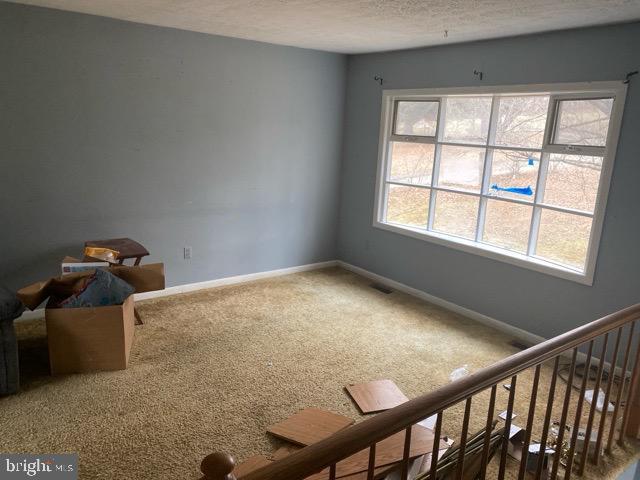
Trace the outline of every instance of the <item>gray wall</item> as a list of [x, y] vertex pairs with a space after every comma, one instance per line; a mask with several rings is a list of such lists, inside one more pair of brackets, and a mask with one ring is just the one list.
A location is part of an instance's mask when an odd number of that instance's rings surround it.
[[[64, 254], [80, 255], [83, 240], [127, 236], [142, 242], [152, 253], [151, 261], [165, 261], [169, 286], [334, 259], [336, 250], [342, 124], [346, 78], [346, 56], [128, 23], [99, 17], [0, 3], [0, 281], [14, 287], [55, 274]], [[193, 246], [193, 260], [182, 260], [184, 245]]]
[[[380, 112], [381, 89], [372, 76], [383, 75], [387, 89], [478, 85], [473, 68], [485, 71], [485, 84], [516, 84], [619, 79], [640, 66], [636, 47], [640, 42], [640, 24], [581, 30], [424, 49], [348, 57], [319, 52], [206, 35], [0, 2], [0, 281], [16, 287], [56, 273], [64, 254], [78, 254], [85, 239], [130, 236], [149, 246], [153, 261], [165, 261], [169, 286], [339, 258], [540, 335], [550, 336], [639, 300], [640, 238], [640, 79], [636, 77], [629, 91], [594, 284], [589, 287], [371, 227]], [[193, 260], [182, 260], [182, 247], [193, 246]], [[346, 83], [346, 129], [342, 125]]]
[[[580, 30], [457, 45], [350, 57], [348, 67], [346, 126], [341, 190], [342, 194], [339, 239], [339, 256], [346, 261], [542, 336], [552, 336], [640, 300], [640, 76], [634, 79], [628, 93], [623, 124], [593, 288], [372, 227], [372, 223], [382, 88], [396, 89], [479, 85], [480, 81], [472, 74], [474, 68], [485, 72], [483, 84], [497, 85], [612, 80], [622, 80], [626, 73], [639, 68], [640, 23], [621, 26]], [[384, 77], [384, 88], [374, 81], [375, 74]]]

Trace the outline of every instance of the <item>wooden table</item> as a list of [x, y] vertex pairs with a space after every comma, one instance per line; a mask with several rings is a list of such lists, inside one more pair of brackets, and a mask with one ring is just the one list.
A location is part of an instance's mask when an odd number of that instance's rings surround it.
[[148, 251], [144, 246], [129, 238], [117, 238], [113, 239], [88, 241], [85, 242], [85, 247], [92, 247], [107, 248], [119, 252], [117, 258], [119, 264], [123, 264], [126, 259], [135, 258], [135, 266], [139, 265], [142, 257], [150, 255]]

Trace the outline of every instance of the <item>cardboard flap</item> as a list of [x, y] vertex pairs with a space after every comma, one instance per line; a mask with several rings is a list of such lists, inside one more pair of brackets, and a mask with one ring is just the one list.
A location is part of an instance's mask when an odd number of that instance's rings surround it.
[[54, 278], [45, 281], [37, 282], [21, 289], [17, 293], [17, 297], [32, 311], [50, 297], [65, 298], [80, 290], [83, 287], [85, 278], [92, 274], [91, 271], [70, 274], [62, 277]]
[[42, 282], [38, 282], [22, 288], [16, 294], [17, 297], [28, 309], [33, 310], [48, 298], [47, 288], [50, 282], [50, 280]]
[[157, 263], [155, 264], [148, 264], [136, 266], [116, 265], [110, 267], [109, 271], [134, 287], [136, 293], [141, 293], [150, 291], [161, 290], [165, 288], [164, 263]]

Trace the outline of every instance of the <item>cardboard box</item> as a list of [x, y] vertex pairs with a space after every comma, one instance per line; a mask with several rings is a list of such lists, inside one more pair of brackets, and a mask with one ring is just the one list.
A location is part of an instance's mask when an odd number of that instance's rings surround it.
[[121, 370], [127, 368], [134, 335], [134, 303], [133, 296], [129, 296], [122, 305], [87, 308], [46, 308], [45, 314], [51, 373], [55, 374], [81, 373], [108, 370]]
[[136, 293], [140, 293], [165, 289], [164, 263], [155, 263], [136, 266], [114, 265], [109, 268], [110, 272], [124, 280], [133, 286]]
[[[45, 311], [45, 319], [49, 346], [51, 374], [77, 373], [106, 370], [118, 370], [127, 368], [130, 350], [133, 342], [135, 317], [133, 295], [129, 296], [122, 305], [118, 305], [88, 308], [54, 308], [59, 300], [66, 298], [81, 288], [86, 277], [92, 274], [92, 271], [72, 273], [32, 284], [18, 291], [17, 296], [32, 311], [49, 298]], [[165, 284], [163, 263], [136, 266], [113, 265], [108, 270], [132, 285], [137, 293], [163, 289]]]

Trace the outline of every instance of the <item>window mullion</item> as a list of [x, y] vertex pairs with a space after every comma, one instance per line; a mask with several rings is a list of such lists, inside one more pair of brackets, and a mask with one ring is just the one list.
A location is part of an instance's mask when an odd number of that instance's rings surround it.
[[[434, 158], [432, 176], [432, 187], [437, 185], [438, 181], [440, 158], [441, 146], [437, 143], [434, 150]], [[427, 223], [427, 230], [432, 230], [435, 209], [436, 195], [437, 197], [436, 189], [431, 188], [430, 196], [429, 209]]]
[[489, 129], [487, 139], [483, 169], [481, 187], [481, 194], [479, 203], [475, 238], [476, 242], [481, 242], [483, 233], [485, 220], [487, 200], [486, 195], [488, 191], [490, 176], [492, 157], [492, 152], [488, 146], [494, 144], [496, 134], [498, 118], [498, 113], [500, 98], [494, 95], [492, 98], [492, 102], [489, 123]]
[[545, 150], [551, 141], [552, 130], [555, 128], [555, 121], [554, 114], [556, 110], [556, 103], [554, 95], [550, 95], [543, 139], [543, 151], [540, 156], [540, 161], [534, 199], [534, 204], [532, 214], [527, 251], [527, 256], [534, 256], [536, 253], [539, 228], [541, 213], [541, 208], [539, 204], [543, 201], [548, 167], [549, 155], [551, 155]]
[[[440, 161], [441, 149], [440, 143], [443, 138], [444, 126], [446, 111], [446, 97], [443, 97], [440, 102], [438, 116], [438, 121], [436, 127], [436, 144], [434, 150], [434, 157], [431, 186], [437, 186], [438, 182]], [[435, 206], [437, 194], [435, 189], [431, 188], [427, 226], [427, 230], [430, 231], [432, 230], [435, 212]]]
[[543, 199], [549, 160], [549, 154], [544, 152], [541, 156], [539, 171], [534, 200], [534, 205], [531, 222], [527, 252], [527, 256], [534, 256], [536, 252], [537, 243], [541, 212], [541, 208], [540, 204]]

